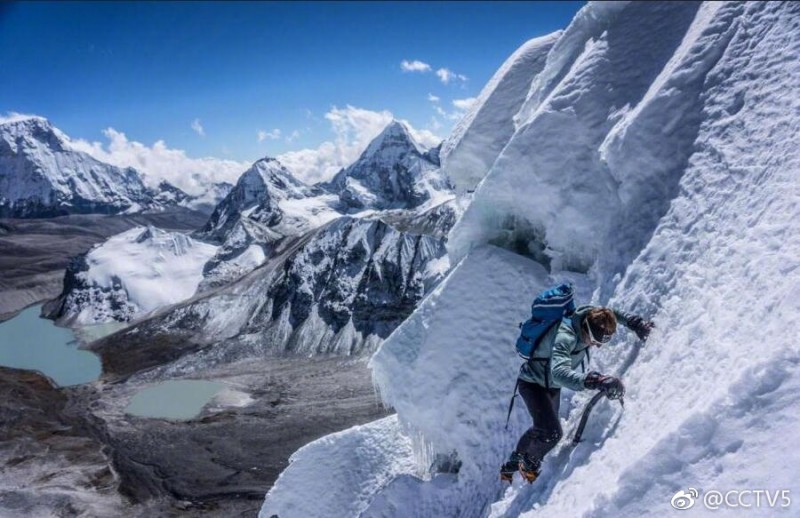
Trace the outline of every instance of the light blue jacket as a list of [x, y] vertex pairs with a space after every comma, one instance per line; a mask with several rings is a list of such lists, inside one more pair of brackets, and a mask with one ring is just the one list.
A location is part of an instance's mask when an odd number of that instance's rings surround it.
[[[523, 365], [520, 371], [519, 378], [525, 381], [535, 383], [548, 388], [560, 388], [565, 387], [577, 391], [585, 390], [584, 384], [586, 373], [584, 361], [589, 362], [589, 344], [584, 343], [581, 339], [581, 327], [587, 314], [594, 306], [586, 305], [578, 308], [570, 318], [564, 318], [560, 324], [555, 326], [544, 335], [537, 346], [533, 357]], [[630, 315], [612, 308], [619, 324], [627, 326]], [[581, 365], [581, 371], [576, 370]]]

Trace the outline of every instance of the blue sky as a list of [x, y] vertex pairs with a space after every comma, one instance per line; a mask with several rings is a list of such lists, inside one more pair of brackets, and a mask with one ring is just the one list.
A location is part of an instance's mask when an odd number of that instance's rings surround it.
[[[565, 27], [584, 2], [417, 2], [309, 3], [202, 2], [24, 3], [0, 5], [0, 111], [0, 115], [13, 112], [45, 116], [73, 138], [103, 142], [106, 127], [125, 133], [127, 139], [150, 145], [159, 140], [194, 157], [211, 156], [241, 161], [317, 146], [337, 136], [326, 113], [349, 106], [376, 112], [385, 111], [444, 138], [458, 112], [452, 101], [474, 97], [505, 59], [526, 40]], [[431, 71], [403, 71], [401, 62], [424, 61]], [[447, 84], [443, 80], [435, 71], [445, 69], [452, 73]]]

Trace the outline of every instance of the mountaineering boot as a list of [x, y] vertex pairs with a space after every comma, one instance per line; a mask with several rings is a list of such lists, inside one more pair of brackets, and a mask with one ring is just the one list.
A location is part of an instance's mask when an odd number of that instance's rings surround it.
[[522, 454], [515, 451], [510, 455], [509, 460], [504, 463], [501, 468], [500, 473], [500, 477], [501, 481], [506, 481], [512, 483], [513, 475], [519, 468], [520, 463], [523, 457]]
[[523, 455], [518, 464], [518, 468], [524, 479], [531, 483], [533, 483], [538, 477], [540, 473], [540, 469], [541, 461], [531, 459], [527, 455]]

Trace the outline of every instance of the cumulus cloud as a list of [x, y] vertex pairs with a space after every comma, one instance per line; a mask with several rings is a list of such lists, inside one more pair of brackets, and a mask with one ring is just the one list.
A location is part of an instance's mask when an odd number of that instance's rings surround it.
[[401, 70], [405, 72], [419, 72], [423, 73], [430, 72], [433, 68], [428, 64], [418, 60], [409, 61], [404, 59], [401, 63]]
[[462, 81], [467, 81], [467, 77], [461, 74], [456, 73], [446, 68], [440, 68], [436, 70], [436, 74], [443, 84], [448, 84], [452, 81], [457, 80]]
[[98, 160], [122, 167], [132, 167], [143, 173], [148, 184], [155, 187], [161, 180], [166, 180], [190, 194], [196, 195], [203, 193], [209, 183], [222, 181], [235, 183], [240, 175], [250, 167], [251, 163], [213, 158], [189, 158], [183, 150], [169, 148], [162, 139], [150, 146], [128, 139], [125, 134], [110, 127], [102, 132], [108, 140], [106, 146], [100, 142], [91, 142], [81, 139], [70, 141], [70, 145], [76, 150], [86, 152]]
[[460, 99], [456, 99], [452, 101], [452, 104], [458, 109], [463, 111], [467, 111], [473, 106], [477, 99], [475, 96], [470, 98]]
[[257, 132], [258, 142], [262, 142], [267, 139], [274, 140], [280, 139], [282, 135], [281, 129], [276, 128], [268, 132], [264, 130], [260, 130]]
[[[217, 158], [190, 158], [184, 150], [171, 148], [161, 139], [150, 146], [130, 139], [122, 132], [110, 127], [102, 131], [108, 142], [92, 142], [81, 139], [69, 140], [69, 145], [75, 150], [85, 152], [98, 160], [121, 167], [133, 167], [143, 174], [147, 185], [155, 186], [164, 179], [193, 195], [202, 194], [210, 183], [223, 182], [234, 183], [253, 163]], [[344, 108], [333, 107], [324, 117], [330, 125], [334, 138], [314, 148], [288, 152], [276, 157], [298, 178], [308, 183], [330, 180], [338, 171], [354, 162], [369, 144], [395, 117], [389, 110], [373, 111], [348, 105]], [[442, 138], [429, 129], [416, 129], [408, 121], [400, 120], [418, 143], [428, 148], [438, 145]], [[27, 119], [35, 116], [11, 113], [0, 117], [0, 123]], [[301, 136], [301, 131], [295, 130], [287, 135], [280, 131], [280, 136], [289, 143]], [[269, 132], [260, 129], [257, 137], [272, 138], [268, 135], [278, 136], [277, 130]]]
[[429, 149], [438, 145], [444, 139], [428, 129], [418, 129], [411, 126], [406, 120], [401, 121], [404, 123], [415, 140], [424, 147]]
[[[348, 105], [344, 108], [333, 107], [325, 116], [334, 134], [334, 140], [324, 142], [315, 148], [288, 152], [276, 157], [299, 178], [308, 183], [330, 180], [338, 171], [354, 162], [369, 144], [395, 117], [389, 110], [373, 111]], [[414, 129], [407, 121], [402, 121], [414, 138], [423, 146], [430, 147], [437, 145], [442, 139], [430, 131]]]
[[192, 121], [191, 127], [197, 134], [201, 136], [205, 136], [205, 132], [200, 120], [196, 118], [193, 122]]

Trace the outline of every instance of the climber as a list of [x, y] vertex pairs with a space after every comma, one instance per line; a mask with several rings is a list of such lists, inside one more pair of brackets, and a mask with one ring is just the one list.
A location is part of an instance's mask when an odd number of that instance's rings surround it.
[[[589, 363], [589, 347], [594, 346], [599, 347], [609, 342], [616, 330], [618, 321], [632, 330], [642, 341], [646, 340], [655, 324], [640, 317], [603, 307], [581, 306], [551, 327], [537, 342], [535, 351], [522, 367], [517, 382], [519, 392], [533, 420], [533, 426], [522, 435], [515, 450], [501, 468], [500, 480], [511, 481], [514, 473], [518, 470], [528, 482], [533, 482], [539, 475], [543, 457], [557, 444], [563, 434], [558, 415], [559, 411], [561, 387], [566, 387], [576, 391], [587, 389], [604, 391], [610, 400], [622, 398], [626, 389], [619, 378], [600, 374], [594, 371], [584, 374], [584, 360]], [[581, 365], [581, 371], [575, 370]]]

